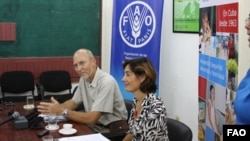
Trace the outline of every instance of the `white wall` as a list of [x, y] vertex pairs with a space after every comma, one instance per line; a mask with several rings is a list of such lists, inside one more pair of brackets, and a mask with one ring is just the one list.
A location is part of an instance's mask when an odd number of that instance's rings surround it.
[[185, 123], [190, 127], [193, 132], [193, 139], [194, 141], [198, 140], [198, 103], [198, 48], [199, 38], [198, 34], [177, 33], [173, 33], [172, 30], [173, 21], [172, 18], [173, 12], [172, 1], [165, 1], [163, 14], [162, 39], [160, 61], [160, 95], [164, 100], [168, 111], [168, 115], [173, 118], [179, 118], [179, 120]]
[[108, 72], [110, 72], [110, 62], [111, 54], [110, 56], [111, 50], [111, 41], [112, 33], [111, 35], [112, 29], [112, 16], [113, 4], [113, 0], [101, 0], [103, 1], [102, 4], [103, 5], [102, 10], [102, 44], [102, 54], [101, 52], [102, 58], [102, 69]]
[[250, 54], [250, 48], [248, 47], [249, 43], [248, 42], [248, 38], [247, 33], [245, 27], [245, 19], [248, 18], [248, 17], [250, 13], [250, 7], [249, 9], [250, 1], [248, 0], [239, 0], [239, 35], [239, 58], [238, 56], [239, 62], [239, 70], [238, 79], [241, 80], [246, 73], [250, 65], [250, 57], [249, 52]]
[[[160, 95], [163, 99], [167, 108], [169, 117], [176, 118], [185, 123], [190, 127], [193, 132], [193, 141], [198, 141], [198, 72], [198, 34], [172, 33], [172, 14], [173, 16], [172, 10], [173, 0], [165, 0], [164, 3], [162, 30], [161, 50], [160, 61], [160, 82], [159, 89]], [[239, 77], [239, 81], [241, 79], [250, 65], [250, 58], [248, 45], [247, 40], [246, 31], [244, 27], [245, 23], [245, 19], [250, 11], [249, 7], [250, 1], [246, 0], [239, 0], [239, 46], [239, 70], [240, 68]], [[110, 67], [111, 33], [112, 25], [112, 18], [113, 0], [106, 0], [103, 3], [103, 11], [102, 40], [102, 68], [109, 73]]]

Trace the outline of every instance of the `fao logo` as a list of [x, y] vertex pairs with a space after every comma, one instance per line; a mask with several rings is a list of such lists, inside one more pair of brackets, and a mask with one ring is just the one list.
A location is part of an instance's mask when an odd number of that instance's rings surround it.
[[154, 13], [150, 6], [146, 3], [141, 1], [136, 1], [127, 5], [122, 12], [120, 17], [119, 24], [119, 31], [122, 38], [125, 43], [129, 46], [135, 48], [139, 48], [145, 46], [151, 39], [155, 31], [156, 23], [156, 21]]

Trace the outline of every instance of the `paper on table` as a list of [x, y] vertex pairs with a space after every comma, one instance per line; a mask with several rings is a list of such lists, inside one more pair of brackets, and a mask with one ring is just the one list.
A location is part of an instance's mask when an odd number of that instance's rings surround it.
[[88, 141], [111, 141], [105, 137], [100, 133], [96, 133], [96, 134], [83, 135], [79, 136], [67, 137], [60, 138], [59, 141], [81, 141], [85, 140]]

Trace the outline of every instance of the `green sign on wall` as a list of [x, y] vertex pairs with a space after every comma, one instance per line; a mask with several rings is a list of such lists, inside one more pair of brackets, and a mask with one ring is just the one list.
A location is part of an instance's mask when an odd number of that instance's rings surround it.
[[199, 0], [174, 0], [173, 3], [173, 32], [183, 32], [194, 33], [198, 33], [199, 29]]

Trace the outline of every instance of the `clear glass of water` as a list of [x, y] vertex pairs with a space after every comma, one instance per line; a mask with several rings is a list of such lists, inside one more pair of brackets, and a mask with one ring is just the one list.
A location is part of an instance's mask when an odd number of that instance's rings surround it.
[[29, 95], [28, 97], [27, 95], [26, 102], [27, 109], [33, 109], [34, 107], [34, 97], [31, 95]]
[[54, 130], [58, 129], [57, 121], [57, 117], [56, 114], [51, 113], [51, 114], [48, 115], [48, 130]]
[[45, 141], [53, 141], [53, 136], [51, 135], [46, 135], [44, 136], [43, 136], [42, 140]]

